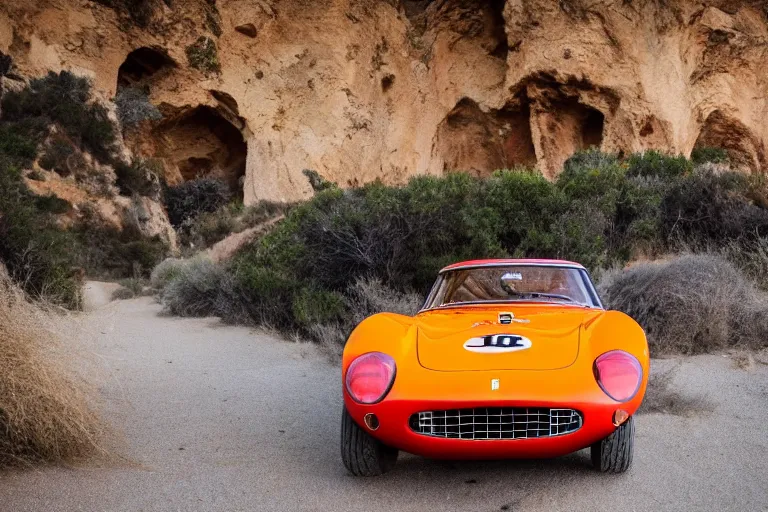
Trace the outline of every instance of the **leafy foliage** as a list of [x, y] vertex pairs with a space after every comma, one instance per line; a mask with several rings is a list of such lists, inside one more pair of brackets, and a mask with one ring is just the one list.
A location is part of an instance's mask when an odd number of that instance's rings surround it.
[[[105, 179], [103, 174], [93, 178], [94, 171], [87, 166], [83, 150], [90, 151], [96, 158], [110, 164], [113, 160], [114, 127], [102, 106], [92, 102], [90, 82], [67, 71], [32, 80], [25, 89], [3, 93], [0, 125], [0, 260], [6, 264], [10, 275], [29, 294], [72, 308], [79, 306], [79, 287], [83, 270], [95, 276], [124, 277], [151, 270], [167, 253], [166, 244], [158, 238], [148, 239], [134, 229], [119, 230], [104, 224], [99, 215], [79, 204], [82, 219], [67, 232], [59, 227], [56, 217], [74, 210], [69, 202], [54, 195], [37, 196], [30, 191], [22, 177], [21, 169], [30, 167], [40, 151], [39, 164], [44, 168], [66, 176], [75, 173], [75, 179]], [[151, 162], [136, 160], [128, 164], [116, 164], [119, 186], [129, 193], [147, 194], [160, 191], [157, 179], [148, 180]], [[31, 179], [41, 179], [43, 174], [34, 170], [27, 175]]]
[[70, 139], [83, 146], [102, 162], [109, 162], [116, 137], [114, 127], [107, 114], [107, 110], [100, 104], [92, 102], [90, 80], [62, 70], [59, 74], [50, 72], [44, 77], [31, 80], [29, 86], [19, 91], [10, 91], [4, 94], [2, 101], [3, 122], [23, 129], [18, 136], [29, 144], [38, 143], [50, 123], [61, 127]]
[[74, 257], [77, 241], [73, 236], [56, 228], [47, 210], [56, 210], [62, 205], [53, 198], [35, 198], [23, 183], [19, 169], [11, 164], [4, 156], [0, 154], [0, 260], [4, 262], [12, 279], [20, 284], [28, 294], [70, 307], [76, 307], [80, 304], [78, 284], [73, 274], [73, 267], [77, 264]]
[[134, 228], [126, 226], [121, 230], [109, 225], [105, 225], [98, 215], [90, 209], [86, 208], [81, 222], [74, 228], [73, 233], [77, 238], [79, 245], [77, 256], [78, 265], [84, 269], [89, 276], [108, 278], [135, 277], [149, 277], [150, 272], [168, 255], [169, 249], [166, 243], [158, 236], [147, 238]]
[[389, 187], [377, 182], [346, 191], [325, 182], [310, 201], [292, 208], [272, 232], [244, 247], [224, 270], [216, 313], [234, 322], [264, 324], [287, 330], [297, 330], [316, 339], [332, 339], [348, 329], [345, 321], [351, 310], [352, 287], [361, 280], [373, 279], [391, 293], [426, 292], [440, 267], [457, 260], [492, 257], [546, 257], [578, 260], [594, 271], [624, 264], [639, 255], [651, 256], [690, 247], [728, 247], [729, 254], [739, 254], [744, 267], [755, 273], [766, 267], [765, 246], [758, 242], [768, 236], [768, 215], [765, 186], [761, 180], [704, 166], [695, 169], [687, 159], [655, 152], [633, 155], [625, 160], [593, 150], [573, 155], [554, 184], [538, 172], [522, 169], [500, 171], [485, 180], [458, 173], [440, 177], [418, 176], [402, 187]]
[[220, 71], [220, 66], [216, 44], [214, 40], [205, 36], [200, 36], [195, 42], [186, 48], [186, 53], [190, 66], [199, 70], [205, 73], [216, 73]]
[[728, 153], [724, 148], [710, 147], [695, 147], [691, 154], [691, 160], [695, 166], [706, 163], [728, 163], [729, 159]]

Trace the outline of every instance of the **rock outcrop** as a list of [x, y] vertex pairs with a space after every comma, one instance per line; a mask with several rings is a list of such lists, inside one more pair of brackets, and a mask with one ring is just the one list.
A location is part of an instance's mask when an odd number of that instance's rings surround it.
[[301, 170], [310, 169], [347, 187], [377, 179], [396, 184], [411, 176], [464, 170], [483, 175], [499, 168], [533, 164], [553, 178], [573, 151], [591, 146], [622, 153], [654, 148], [688, 155], [697, 145], [723, 147], [743, 169], [762, 173], [767, 166], [768, 123], [768, 6], [758, 0], [505, 0], [195, 0], [111, 2], [112, 8], [90, 0], [6, 0], [0, 7], [0, 52], [11, 56], [19, 73], [31, 75], [64, 68], [89, 76], [105, 97], [113, 97], [120, 87], [143, 87], [164, 118], [144, 123], [127, 137], [135, 151], [164, 158], [170, 182], [213, 172], [243, 191], [246, 203], [262, 199], [290, 201], [309, 196], [313, 191]]

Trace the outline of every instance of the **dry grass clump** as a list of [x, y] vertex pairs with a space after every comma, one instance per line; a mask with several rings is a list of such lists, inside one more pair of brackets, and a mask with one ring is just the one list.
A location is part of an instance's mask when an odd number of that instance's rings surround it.
[[380, 280], [372, 278], [360, 278], [351, 285], [345, 298], [348, 308], [349, 314], [344, 317], [344, 321], [314, 325], [310, 329], [313, 336], [330, 355], [336, 360], [340, 359], [344, 346], [349, 335], [355, 327], [367, 317], [380, 312], [389, 312], [412, 316], [417, 313], [423, 302], [420, 296], [415, 293], [402, 293], [384, 286]]
[[120, 287], [113, 292], [112, 296], [112, 300], [121, 300], [130, 299], [141, 296], [145, 294], [145, 280], [139, 277], [133, 277], [119, 281]]
[[651, 373], [645, 395], [638, 413], [659, 413], [683, 416], [689, 416], [699, 412], [708, 410], [712, 406], [702, 397], [695, 397], [683, 396], [672, 389], [672, 382], [678, 365], [662, 371], [656, 371]]
[[175, 258], [167, 258], [156, 266], [152, 272], [150, 278], [150, 285], [153, 290], [160, 292], [162, 292], [170, 282], [181, 274], [181, 270], [186, 263], [186, 260]]
[[135, 292], [130, 288], [122, 286], [119, 288], [115, 289], [111, 296], [111, 300], [123, 300], [132, 299], [137, 296]]
[[165, 281], [160, 297], [160, 301], [171, 314], [184, 317], [195, 317], [220, 315], [222, 298], [222, 282], [230, 277], [222, 266], [202, 257], [186, 260], [164, 263], [153, 272], [153, 283], [160, 285]]
[[10, 280], [4, 267], [0, 264], [0, 466], [21, 463], [66, 461], [88, 456], [99, 450], [99, 440], [102, 434], [101, 422], [92, 408], [84, 388], [64, 367], [68, 362], [57, 351], [58, 342], [53, 330], [46, 328], [47, 319], [41, 311], [29, 302]]
[[750, 371], [754, 369], [756, 362], [755, 358], [750, 352], [746, 351], [738, 351], [731, 355], [734, 367], [741, 370]]
[[727, 348], [759, 349], [768, 345], [768, 298], [761, 292], [732, 264], [720, 256], [709, 254], [687, 254], [662, 261], [637, 264], [620, 273], [609, 273], [605, 275], [600, 287], [608, 307], [622, 311], [638, 321], [645, 330], [652, 355], [708, 353]]

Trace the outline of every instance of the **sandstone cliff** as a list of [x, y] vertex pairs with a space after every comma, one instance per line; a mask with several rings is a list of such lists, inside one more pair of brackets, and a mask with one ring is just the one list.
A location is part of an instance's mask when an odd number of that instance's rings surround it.
[[696, 145], [724, 147], [744, 170], [764, 171], [768, 136], [768, 4], [763, 0], [270, 0], [5, 0], [0, 7], [0, 52], [12, 57], [16, 73], [27, 76], [65, 68], [90, 77], [106, 99], [123, 87], [143, 87], [164, 116], [126, 134], [134, 151], [163, 158], [171, 182], [209, 173], [220, 174], [243, 192], [247, 203], [260, 199], [297, 200], [313, 192], [301, 170], [309, 168], [344, 186], [378, 179], [394, 184], [417, 174], [439, 174], [461, 169], [484, 175], [498, 168], [535, 164], [546, 176], [554, 176], [571, 152], [594, 145], [607, 151], [628, 152], [652, 148], [689, 154]]

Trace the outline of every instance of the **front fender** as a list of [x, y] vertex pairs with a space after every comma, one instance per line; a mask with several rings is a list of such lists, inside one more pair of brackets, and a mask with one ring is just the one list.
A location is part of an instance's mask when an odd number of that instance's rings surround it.
[[390, 355], [398, 363], [406, 360], [410, 357], [415, 357], [417, 331], [412, 317], [391, 313], [380, 313], [368, 317], [357, 326], [350, 335], [344, 349], [342, 359], [342, 375], [346, 376], [346, 370], [354, 359], [367, 352], [377, 351]]
[[643, 372], [642, 382], [637, 394], [629, 403], [635, 409], [639, 406], [646, 389], [650, 368], [649, 350], [645, 333], [638, 323], [626, 314], [618, 311], [608, 311], [596, 317], [587, 322], [583, 327], [581, 346], [592, 362], [604, 353], [613, 350], [622, 350], [631, 354], [640, 362]]

